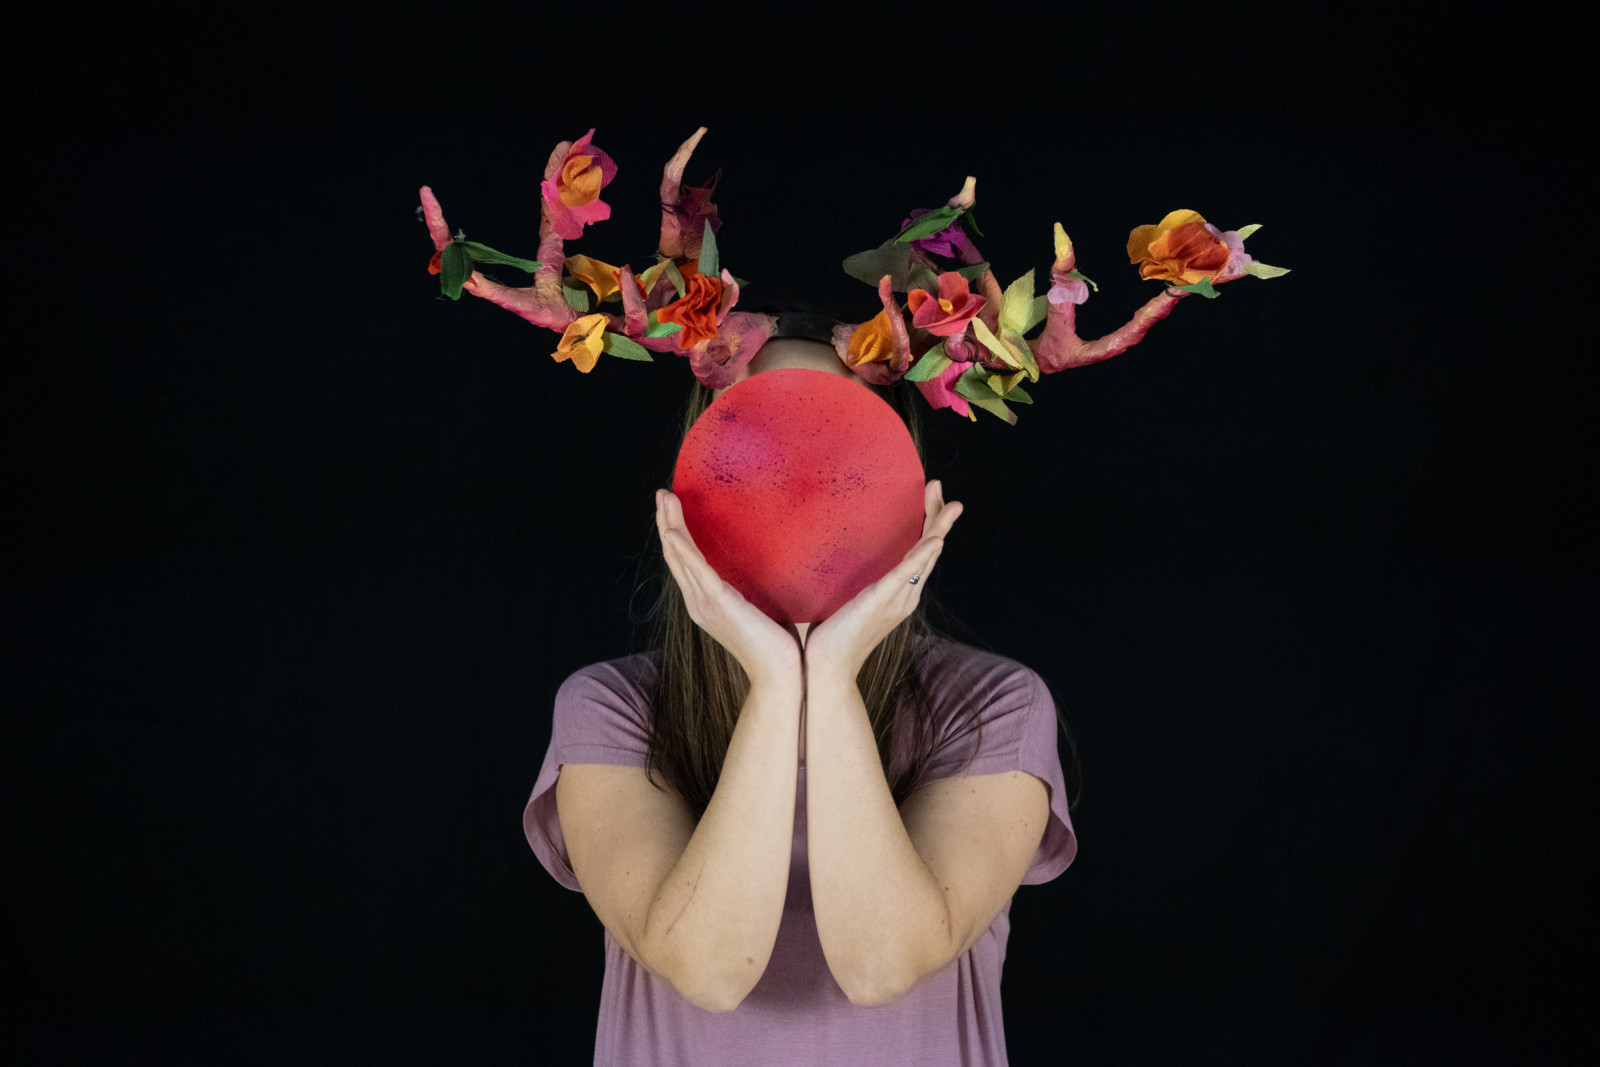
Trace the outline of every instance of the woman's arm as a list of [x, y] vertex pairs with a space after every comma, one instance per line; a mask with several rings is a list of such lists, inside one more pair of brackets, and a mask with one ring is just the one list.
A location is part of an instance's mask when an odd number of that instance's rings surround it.
[[759, 981], [771, 956], [781, 921], [789, 875], [795, 812], [802, 677], [797, 669], [791, 682], [767, 678], [753, 683], [738, 720], [712, 798], [686, 849], [663, 883], [649, 911], [640, 950], [647, 958], [667, 960], [672, 972], [686, 976], [702, 1006], [714, 1011], [733, 1011]]

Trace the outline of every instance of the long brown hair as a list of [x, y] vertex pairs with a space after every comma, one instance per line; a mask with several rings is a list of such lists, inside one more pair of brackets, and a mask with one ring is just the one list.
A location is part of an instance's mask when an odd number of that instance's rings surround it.
[[[651, 622], [649, 648], [658, 670], [649, 698], [652, 708], [645, 773], [659, 770], [668, 787], [687, 800], [697, 819], [703, 816], [718, 781], [740, 710], [749, 692], [749, 678], [734, 656], [693, 622], [656, 539], [653, 556], [658, 568], [661, 589], [647, 619]], [[897, 806], [922, 784], [937, 741], [920, 661], [934, 639], [955, 640], [926, 618], [930, 604], [948, 619], [951, 615], [937, 600], [931, 588], [923, 588], [918, 607], [871, 651], [856, 678], [869, 717], [887, 782]], [[926, 471], [920, 410], [925, 404], [911, 382], [902, 379], [886, 389], [878, 389], [905, 423]], [[697, 380], [692, 383], [678, 445], [712, 401], [712, 392]], [[894, 739], [902, 729], [912, 737], [909, 757], [896, 758]], [[972, 707], [966, 713], [979, 733], [967, 765], [981, 746], [980, 708]], [[659, 484], [671, 485], [672, 468]], [[1057, 720], [1067, 729], [1057, 707]]]

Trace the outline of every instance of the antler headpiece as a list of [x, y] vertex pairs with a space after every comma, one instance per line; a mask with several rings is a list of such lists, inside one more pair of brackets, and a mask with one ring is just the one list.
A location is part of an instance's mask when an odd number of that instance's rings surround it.
[[[432, 189], [422, 186], [420, 209], [436, 248], [428, 270], [440, 276], [443, 295], [458, 301], [463, 289], [562, 335], [553, 356], [589, 373], [601, 354], [649, 362], [653, 351], [687, 356], [695, 376], [710, 389], [729, 388], [757, 350], [772, 337], [805, 336], [831, 343], [847, 366], [872, 385], [886, 386], [903, 377], [913, 380], [933, 409], [949, 408], [975, 421], [974, 405], [1016, 424], [1006, 400], [1033, 403], [1020, 381], [1109, 358], [1134, 345], [1187, 294], [1218, 297], [1215, 287], [1248, 274], [1269, 279], [1289, 272], [1253, 261], [1242, 244], [1260, 225], [1223, 232], [1189, 209], [1131, 230], [1126, 252], [1142, 278], [1167, 284], [1123, 326], [1098, 340], [1084, 342], [1075, 332], [1075, 309], [1097, 286], [1075, 268], [1075, 250], [1059, 222], [1055, 223], [1051, 289], [1036, 298], [1032, 269], [1001, 291], [989, 264], [983, 261], [971, 238], [984, 236], [973, 218], [976, 179], [969, 176], [958, 194], [939, 208], [913, 210], [893, 239], [843, 261], [845, 272], [877, 288], [883, 311], [863, 324], [838, 323], [816, 316], [734, 312], [744, 282], [720, 266], [715, 235], [722, 226], [711, 196], [721, 172], [704, 188], [682, 186], [683, 169], [707, 128], [701, 126], [668, 161], [661, 184], [661, 236], [655, 264], [641, 275], [582, 255], [563, 256], [564, 242], [578, 239], [585, 225], [610, 218], [610, 206], [599, 197], [618, 172], [613, 159], [590, 142], [595, 131], [556, 146], [543, 173], [539, 261], [516, 258], [450, 232]], [[486, 277], [476, 266], [507, 264], [535, 274], [533, 286], [512, 289]], [[942, 270], [931, 257], [937, 255], [964, 264], [955, 270]], [[1029, 340], [1023, 335], [1046, 319], [1042, 334]], [[620, 314], [596, 309], [621, 302]], [[893, 294], [906, 293], [904, 309]]]

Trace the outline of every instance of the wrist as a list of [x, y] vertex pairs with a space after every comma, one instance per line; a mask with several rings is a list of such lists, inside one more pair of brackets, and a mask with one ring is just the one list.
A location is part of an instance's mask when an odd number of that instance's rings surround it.
[[805, 679], [803, 668], [797, 651], [792, 662], [765, 663], [760, 671], [745, 670], [753, 688], [801, 691], [804, 687]]
[[847, 663], [828, 659], [815, 660], [807, 658], [804, 664], [804, 671], [807, 690], [813, 690], [834, 687], [854, 686], [858, 677], [860, 668]]

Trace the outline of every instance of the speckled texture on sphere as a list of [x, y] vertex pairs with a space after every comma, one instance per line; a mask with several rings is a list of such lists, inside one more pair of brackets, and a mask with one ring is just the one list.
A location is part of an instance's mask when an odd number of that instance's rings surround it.
[[680, 450], [673, 481], [690, 535], [712, 568], [757, 607], [779, 622], [818, 623], [901, 562], [921, 536], [925, 517], [923, 469], [907, 428], [887, 402], [860, 383], [827, 371], [788, 368], [764, 371], [735, 384], [709, 406], [691, 428]]

